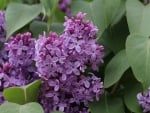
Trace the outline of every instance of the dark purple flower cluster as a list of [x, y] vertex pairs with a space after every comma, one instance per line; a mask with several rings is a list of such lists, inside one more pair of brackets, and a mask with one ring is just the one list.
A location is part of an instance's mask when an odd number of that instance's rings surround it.
[[143, 111], [144, 113], [149, 112], [150, 112], [150, 87], [147, 92], [145, 94], [141, 93], [139, 93], [137, 94], [137, 98], [139, 103], [143, 109]]
[[88, 21], [84, 21], [85, 14], [81, 13], [78, 13], [76, 18], [66, 18], [66, 22], [64, 23], [65, 29], [63, 34], [59, 36], [53, 32], [50, 33], [49, 37], [44, 36], [40, 36], [35, 45], [35, 58], [36, 64], [38, 71], [39, 76], [43, 79], [44, 83], [42, 85], [40, 97], [40, 102], [43, 106], [46, 113], [50, 113], [51, 111], [58, 110], [63, 111], [66, 113], [88, 113], [88, 102], [94, 101], [95, 97], [98, 101], [100, 95], [103, 93], [103, 83], [100, 78], [96, 77], [95, 75], [91, 73], [90, 76], [85, 76], [86, 70], [90, 68], [94, 70], [98, 70], [98, 66], [103, 62], [103, 46], [99, 46], [96, 41], [95, 36], [97, 32], [97, 27], [94, 26], [92, 22]]
[[33, 66], [34, 61], [33, 61], [35, 53], [35, 41], [32, 37], [31, 39], [31, 34], [27, 32], [28, 33], [20, 34], [16, 35], [15, 37], [11, 37], [9, 41], [6, 44], [6, 48], [8, 59], [9, 60], [5, 63], [0, 65], [2, 65], [0, 69], [0, 104], [4, 101], [4, 100], [1, 93], [6, 88], [14, 86], [20, 86], [25, 85], [30, 83], [39, 77], [36, 74], [36, 69], [34, 65]]
[[72, 0], [60, 0], [58, 6], [58, 8], [69, 16], [71, 16], [71, 11], [69, 7], [70, 3], [71, 5]]

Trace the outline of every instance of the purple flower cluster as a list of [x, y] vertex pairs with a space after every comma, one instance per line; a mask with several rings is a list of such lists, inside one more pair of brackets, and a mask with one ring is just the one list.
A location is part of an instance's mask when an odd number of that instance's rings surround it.
[[8, 50], [8, 54], [9, 62], [15, 66], [18, 67], [27, 67], [31, 65], [33, 61], [35, 54], [35, 41], [32, 37], [31, 39], [31, 33], [28, 32], [23, 34], [18, 34], [14, 37], [12, 36], [6, 45], [6, 49]]
[[71, 5], [72, 0], [60, 0], [58, 6], [58, 8], [69, 16], [71, 16], [71, 11], [69, 7], [70, 3]]
[[6, 63], [2, 64], [0, 65], [2, 65], [0, 69], [0, 105], [4, 100], [1, 93], [6, 88], [14, 86], [20, 86], [25, 85], [30, 83], [39, 77], [38, 76], [35, 72], [36, 72], [36, 69], [34, 65], [33, 66], [34, 61], [33, 61], [35, 53], [35, 41], [32, 37], [31, 39], [31, 34], [27, 32], [28, 33], [20, 34], [16, 35], [15, 37], [11, 37], [9, 41], [6, 44], [6, 50], [7, 52], [8, 60]]
[[141, 93], [139, 93], [137, 94], [137, 98], [139, 103], [143, 109], [143, 111], [144, 113], [149, 112], [150, 112], [150, 87], [147, 92], [145, 94]]
[[4, 42], [5, 41], [6, 33], [6, 28], [5, 15], [3, 11], [0, 11], [0, 42]]
[[78, 13], [76, 18], [66, 18], [66, 22], [64, 23], [65, 29], [63, 34], [59, 36], [53, 32], [50, 33], [49, 37], [44, 36], [40, 36], [35, 45], [35, 54], [36, 68], [37, 66], [39, 76], [43, 79], [44, 83], [42, 84], [40, 96], [40, 102], [43, 106], [45, 113], [49, 113], [56, 110], [64, 111], [66, 113], [88, 113], [88, 102], [94, 101], [95, 97], [97, 101], [103, 92], [103, 83], [100, 78], [96, 77], [95, 75], [91, 73], [90, 76], [85, 76], [86, 70], [90, 68], [98, 71], [99, 64], [103, 63], [103, 46], [99, 46], [96, 41], [95, 36], [98, 30], [96, 26], [94, 26], [92, 22], [88, 21], [84, 21], [85, 16], [86, 15], [82, 13]]
[[[77, 13], [77, 17], [67, 18], [66, 16], [66, 21], [64, 24], [64, 33], [60, 36], [53, 32], [51, 32], [47, 38], [45, 35], [40, 35], [38, 40], [34, 40], [29, 32], [22, 34], [17, 34], [16, 36], [12, 36], [7, 42], [4, 40], [6, 36], [4, 12], [0, 12], [0, 42], [5, 43], [5, 47], [2, 47], [0, 51], [0, 55], [2, 54], [0, 61], [0, 105], [5, 101], [2, 95], [3, 89], [14, 86], [20, 86], [28, 84], [35, 80], [39, 77], [43, 80], [39, 97], [39, 101], [43, 106], [45, 113], [51, 113], [51, 111], [59, 110], [68, 113], [89, 113], [88, 103], [94, 101], [94, 99], [99, 100], [99, 96], [103, 93], [103, 83], [100, 78], [97, 77], [89, 71], [98, 71], [99, 67], [99, 64], [103, 63], [103, 46], [97, 44], [95, 37], [98, 30], [96, 26], [94, 26], [92, 22], [84, 20], [85, 14], [81, 13]], [[66, 6], [70, 4], [71, 0], [67, 0], [65, 1], [61, 0], [59, 6], [63, 11], [67, 12]], [[85, 73], [89, 73], [89, 75], [85, 76]]]
[[5, 63], [0, 69], [0, 103], [1, 105], [4, 101], [4, 99], [2, 95], [2, 91], [6, 88], [14, 86], [20, 86], [24, 85], [28, 83], [28, 80], [25, 80], [25, 79], [21, 70], [19, 70], [13, 67], [14, 66], [9, 63]]
[[1, 44], [0, 51], [0, 65], [5, 62], [7, 58], [7, 54], [3, 44], [5, 42], [6, 32], [6, 26], [5, 17], [5, 13], [2, 11], [0, 11], [0, 46]]

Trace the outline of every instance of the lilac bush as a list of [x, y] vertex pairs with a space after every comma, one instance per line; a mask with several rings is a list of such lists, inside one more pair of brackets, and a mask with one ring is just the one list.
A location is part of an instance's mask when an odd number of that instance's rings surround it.
[[[150, 37], [150, 26], [149, 22], [150, 18], [150, 9], [149, 0], [13, 0], [0, 0], [0, 113], [16, 113], [16, 107], [19, 103], [20, 109], [26, 106], [30, 109], [23, 109], [24, 111], [29, 113], [33, 110], [36, 110], [35, 113], [53, 113], [57, 112], [68, 113], [145, 113], [150, 113], [150, 63], [150, 47], [149, 43]], [[13, 107], [8, 105], [15, 103]]]

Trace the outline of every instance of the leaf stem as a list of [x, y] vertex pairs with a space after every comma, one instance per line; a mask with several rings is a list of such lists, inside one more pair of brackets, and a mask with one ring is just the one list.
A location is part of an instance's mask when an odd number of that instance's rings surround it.
[[116, 90], [119, 84], [119, 82], [117, 82], [113, 87], [111, 91], [111, 95], [112, 93], [113, 95]]
[[59, 0], [54, 0], [54, 2], [52, 8], [51, 13], [48, 19], [47, 30], [49, 32], [52, 22], [53, 18], [54, 15], [59, 2]]

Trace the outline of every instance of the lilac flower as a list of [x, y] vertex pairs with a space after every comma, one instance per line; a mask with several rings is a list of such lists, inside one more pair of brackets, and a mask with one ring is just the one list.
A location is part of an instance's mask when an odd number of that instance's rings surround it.
[[82, 69], [82, 71], [87, 67], [85, 66], [89, 64], [91, 65], [93, 70], [98, 70], [98, 65], [102, 63], [103, 63], [103, 53], [104, 47], [98, 45], [96, 40], [95, 39], [96, 34], [98, 30], [96, 26], [94, 26], [92, 22], [88, 21], [90, 20], [84, 21], [84, 19], [86, 14], [80, 12], [77, 14], [77, 18], [71, 17], [73, 18], [66, 18], [66, 22], [64, 23], [65, 29], [64, 35], [63, 33], [62, 36], [61, 36], [64, 41], [65, 44], [63, 45], [64, 49], [67, 49], [68, 53], [72, 55], [73, 58], [71, 59], [75, 60], [80, 61], [81, 65], [80, 69]]
[[[1, 94], [4, 89], [9, 87], [16, 86], [20, 86], [28, 84], [32, 82], [38, 78], [37, 74], [36, 73], [36, 67], [32, 64], [34, 64], [34, 59], [33, 61], [35, 54], [35, 43], [34, 39], [31, 38], [31, 34], [29, 33], [25, 33], [23, 34], [19, 34], [14, 37], [11, 37], [9, 41], [6, 44], [6, 50], [8, 54], [7, 53], [8, 59], [8, 61], [2, 64], [0, 65], [2, 65], [0, 69], [0, 94]], [[0, 100], [0, 104], [4, 102], [2, 95], [0, 95]]]
[[6, 45], [7, 46], [8, 54], [9, 62], [15, 66], [17, 67], [24, 66], [26, 67], [27, 66], [31, 65], [33, 61], [35, 54], [35, 41], [32, 37], [31, 39], [31, 33], [28, 32], [23, 34], [18, 34], [14, 37], [11, 37], [9, 41]]
[[0, 69], [0, 103], [1, 105], [4, 101], [4, 99], [2, 95], [2, 91], [6, 88], [14, 86], [20, 86], [30, 83], [32, 78], [28, 78], [30, 77], [26, 78], [28, 77], [24, 75], [26, 74], [21, 70], [17, 69], [18, 68], [13, 67], [13, 65], [7, 62], [5, 64], [4, 63]]
[[4, 42], [5, 41], [6, 33], [6, 28], [5, 15], [3, 11], [0, 11], [0, 42]]
[[6, 26], [5, 17], [5, 13], [2, 11], [0, 11], [0, 45], [1, 43], [0, 52], [0, 65], [6, 61], [7, 59], [7, 53], [4, 47], [4, 45], [3, 45], [6, 40], [5, 41], [6, 35]]
[[59, 75], [61, 72], [62, 74], [63, 65], [65, 62], [65, 60], [67, 56], [65, 53], [65, 51], [63, 51], [61, 45], [62, 47], [62, 42], [59, 37], [56, 33], [51, 32], [49, 37], [47, 38], [44, 36], [40, 36], [40, 37], [36, 42], [35, 48], [36, 50], [35, 55], [36, 53], [35, 57], [36, 65], [38, 69], [39, 76], [45, 79], [50, 79], [51, 77], [55, 77]]
[[144, 113], [149, 112], [150, 112], [150, 87], [147, 92], [143, 94], [144, 93], [139, 93], [137, 94], [137, 98], [139, 103], [143, 109], [143, 111]]
[[[77, 113], [80, 111], [81, 113], [85, 113], [83, 112], [82, 111], [82, 107], [85, 108], [86, 108], [86, 113], [88, 110], [88, 102], [93, 101], [96, 96], [98, 100], [100, 95], [103, 93], [103, 84], [100, 79], [93, 75], [92, 77], [86, 77], [82, 75], [79, 76], [81, 77], [78, 77], [74, 75], [67, 77], [67, 82], [62, 80], [61, 81], [61, 77], [54, 78], [44, 82], [42, 85], [41, 89], [40, 98], [40, 103], [42, 104], [45, 111], [45, 113], [49, 113], [52, 111], [58, 110], [63, 111], [66, 113]], [[84, 106], [81, 106], [82, 105]]]
[[71, 16], [71, 11], [69, 7], [70, 3], [71, 5], [72, 0], [60, 0], [58, 6], [59, 9], [64, 12], [69, 16]]
[[79, 13], [76, 18], [66, 18], [66, 22], [64, 23], [65, 27], [64, 33], [60, 36], [53, 32], [52, 31], [48, 37], [44, 36], [39, 36], [39, 38], [36, 42], [35, 47], [35, 60], [37, 69], [39, 76], [43, 79], [43, 83], [40, 92], [39, 101], [42, 105], [46, 113], [51, 113], [51, 111], [59, 110], [68, 113], [88, 113], [88, 102], [92, 102], [94, 99], [99, 100], [99, 96], [103, 93], [103, 82], [101, 82], [101, 79], [92, 74], [91, 76], [83, 76], [87, 68], [90, 67], [94, 70], [98, 70], [99, 64], [103, 63], [103, 46], [97, 44], [95, 37], [97, 31], [97, 27], [93, 25], [93, 23], [89, 21], [84, 21], [85, 14]]

